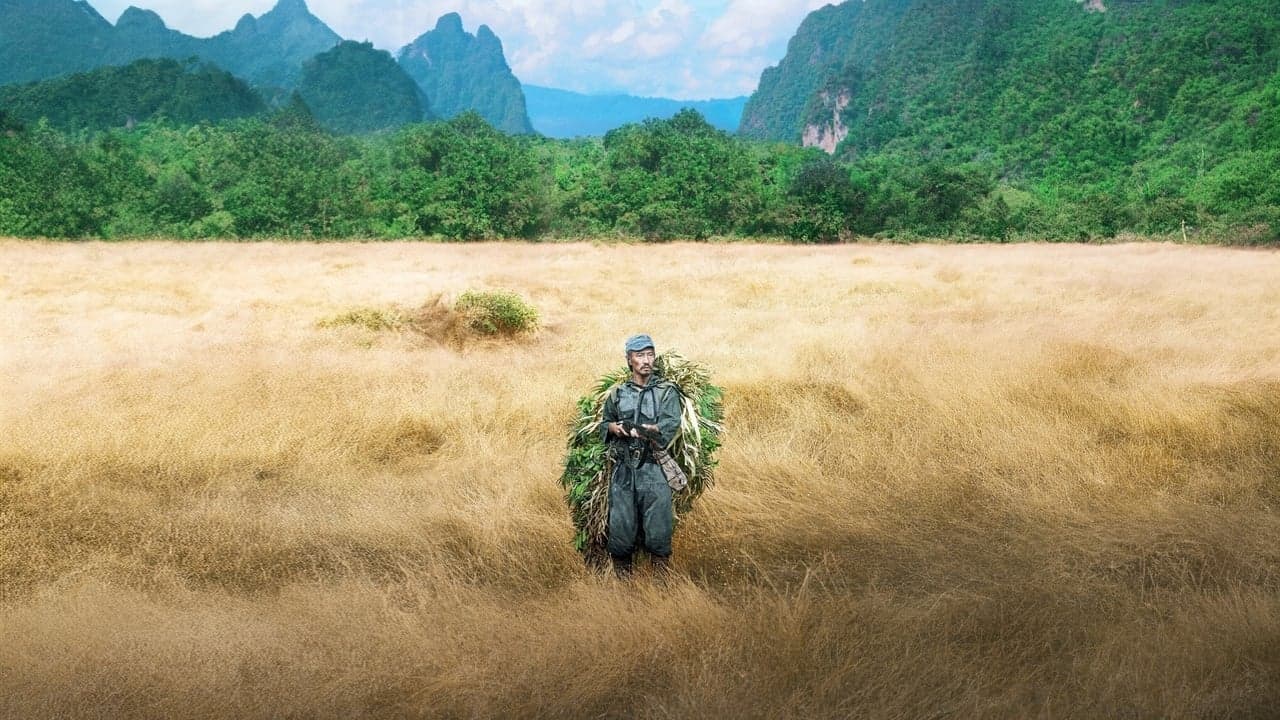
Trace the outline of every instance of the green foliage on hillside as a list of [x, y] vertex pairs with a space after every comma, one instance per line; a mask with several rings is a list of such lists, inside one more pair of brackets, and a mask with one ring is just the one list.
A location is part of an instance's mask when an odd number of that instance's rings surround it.
[[[920, 152], [985, 155], [1013, 174], [1090, 181], [1106, 179], [1140, 161], [1164, 154], [1171, 145], [1191, 138], [1236, 148], [1250, 139], [1214, 133], [1242, 107], [1260, 110], [1256, 95], [1277, 73], [1280, 61], [1280, 6], [1267, 0], [1111, 2], [1106, 12], [1085, 12], [1077, 2], [1029, 0], [970, 0], [952, 3], [917, 3], [896, 28], [892, 48], [866, 63], [849, 63], [828, 83], [828, 90], [848, 90], [851, 104], [841, 113], [850, 134], [842, 152], [850, 157], [882, 152]], [[818, 108], [807, 120], [822, 120], [824, 110]]]
[[0, 108], [0, 132], [11, 132], [15, 133], [24, 129], [24, 125], [16, 118], [12, 116], [4, 109]]
[[754, 139], [799, 142], [804, 121], [814, 98], [830, 77], [852, 58], [875, 58], [892, 39], [892, 31], [910, 5], [910, 0], [860, 0], [822, 7], [807, 16], [789, 43], [787, 54], [778, 66], [767, 68], [762, 74], [757, 90], [749, 99], [743, 113], [740, 129], [741, 135]]
[[205, 121], [213, 122], [263, 113], [266, 107], [261, 97], [244, 83], [226, 72], [191, 60], [186, 63], [165, 59], [161, 60], [140, 60], [124, 67], [107, 67], [50, 80], [22, 85], [0, 86], [0, 103], [15, 119], [29, 123], [44, 119], [55, 127], [72, 130], [118, 127], [155, 118], [164, 118], [176, 123], [189, 124]]
[[[1267, 0], [1104, 0], [1105, 12], [1090, 12], [1077, 0], [866, 0], [811, 13], [779, 67], [767, 70], [742, 122], [744, 134], [796, 141], [806, 127], [834, 130], [836, 117], [849, 133], [837, 152], [855, 176], [869, 181], [869, 202], [854, 229], [894, 234], [973, 235], [998, 238], [1028, 235], [1095, 237], [1126, 231], [1165, 233], [1215, 226], [1227, 218], [1266, 237], [1280, 224], [1275, 162], [1280, 146], [1280, 5]], [[817, 50], [844, 46], [844, 59], [833, 64]]]
[[340, 133], [364, 133], [386, 130], [421, 121], [429, 116], [420, 89], [387, 52], [374, 49], [372, 44], [345, 41], [334, 48], [311, 59], [304, 65], [297, 91], [319, 123], [329, 130]]
[[735, 233], [750, 228], [763, 204], [752, 149], [687, 111], [673, 119], [625, 127], [603, 141], [565, 142], [499, 133], [473, 112], [443, 122], [411, 125], [391, 134], [349, 138], [333, 136], [314, 123], [302, 98], [270, 117], [190, 127], [148, 123], [90, 136], [61, 134], [45, 123], [0, 137], [0, 234], [25, 236], [330, 237], [431, 237], [473, 239], [612, 232], [658, 238]]
[[787, 188], [790, 213], [785, 220], [783, 230], [792, 239], [804, 242], [834, 241], [853, 232], [852, 224], [866, 204], [865, 190], [856, 186], [847, 170], [828, 157], [812, 157], [802, 165]]

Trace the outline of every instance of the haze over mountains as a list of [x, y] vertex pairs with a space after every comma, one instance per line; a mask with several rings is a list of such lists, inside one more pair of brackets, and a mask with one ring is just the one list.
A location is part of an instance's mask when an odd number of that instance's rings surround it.
[[[157, 13], [130, 6], [113, 26], [85, 0], [0, 0], [0, 85], [36, 81], [111, 65], [124, 65], [142, 58], [199, 58], [246, 80], [275, 104], [283, 103], [298, 86], [308, 62], [340, 45], [342, 38], [308, 10], [305, 0], [282, 0], [260, 17], [245, 14], [233, 28], [209, 38], [196, 38], [171, 29]], [[473, 35], [464, 31], [460, 15], [451, 12], [441, 17], [435, 26], [394, 54], [395, 62], [421, 89], [419, 118], [451, 117], [468, 110], [477, 112], [493, 126], [508, 133], [528, 133], [542, 130], [554, 136], [599, 134], [615, 126], [600, 122], [602, 118], [619, 118], [619, 123], [655, 115], [669, 116], [688, 102], [565, 94], [571, 105], [539, 104], [538, 125], [531, 121], [522, 87], [507, 64], [500, 39], [484, 24]], [[398, 71], [370, 55], [381, 51], [372, 48], [348, 49], [325, 63], [326, 72], [351, 79], [359, 76], [352, 68], [340, 68], [346, 61], [375, 74], [366, 77], [365, 85], [381, 88], [404, 87]], [[412, 103], [399, 92], [376, 108], [388, 118], [410, 118]], [[351, 97], [343, 99], [337, 85], [323, 93], [332, 115], [343, 102], [356, 103], [368, 93], [353, 85]], [[701, 105], [725, 128], [736, 127], [736, 118], [729, 117], [740, 103], [731, 100], [727, 105]], [[385, 129], [380, 121], [365, 122], [364, 129]]]
[[638, 97], [624, 94], [592, 95], [526, 84], [522, 86], [531, 118], [538, 131], [550, 137], [563, 138], [603, 135], [609, 130], [628, 123], [639, 122], [649, 118], [670, 118], [682, 109], [691, 108], [701, 113], [711, 125], [728, 132], [737, 131], [747, 97], [699, 101], [686, 101], [661, 98]]

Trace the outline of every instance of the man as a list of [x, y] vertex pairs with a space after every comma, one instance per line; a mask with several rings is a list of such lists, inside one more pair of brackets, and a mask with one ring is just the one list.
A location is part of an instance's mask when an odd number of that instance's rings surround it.
[[625, 354], [632, 377], [609, 391], [604, 404], [601, 431], [615, 464], [610, 484], [607, 550], [612, 557], [616, 573], [622, 578], [630, 574], [634, 550], [640, 545], [649, 553], [658, 572], [668, 571], [674, 522], [671, 490], [664, 474], [652, 457], [653, 447], [666, 448], [680, 428], [680, 395], [675, 386], [654, 374], [655, 348], [649, 335], [634, 335], [625, 342]]

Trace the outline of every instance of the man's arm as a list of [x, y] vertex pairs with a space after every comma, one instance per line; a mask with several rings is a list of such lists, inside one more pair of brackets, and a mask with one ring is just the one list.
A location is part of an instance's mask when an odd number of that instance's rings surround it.
[[658, 431], [661, 437], [661, 445], [664, 449], [669, 446], [680, 428], [682, 410], [680, 393], [674, 385], [667, 385], [659, 394], [659, 402], [657, 424]]
[[602, 442], [608, 443], [610, 434], [609, 425], [619, 420], [616, 398], [617, 394], [615, 390], [611, 388], [607, 393], [603, 408], [602, 420], [599, 425], [599, 431], [601, 435]]

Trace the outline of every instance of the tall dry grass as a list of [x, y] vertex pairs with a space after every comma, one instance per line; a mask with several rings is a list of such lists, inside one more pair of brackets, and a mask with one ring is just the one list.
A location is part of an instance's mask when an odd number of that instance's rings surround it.
[[[844, 247], [332, 244], [62, 244], [2, 242], [0, 258], [0, 717], [469, 717], [1268, 718], [1280, 714], [1280, 254], [1175, 246]], [[570, 544], [570, 523], [556, 483], [573, 399], [620, 360], [621, 339], [638, 329], [712, 366], [727, 391], [729, 426], [719, 479], [676, 536], [677, 582], [621, 584], [585, 571]], [[545, 327], [532, 339], [498, 342], [319, 323], [361, 307], [425, 313], [466, 289], [512, 288], [541, 309]]]

